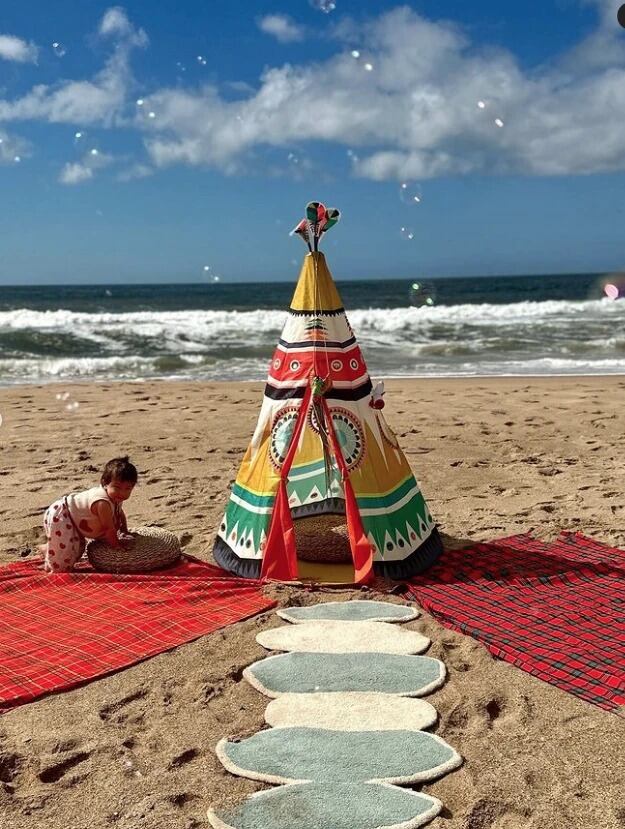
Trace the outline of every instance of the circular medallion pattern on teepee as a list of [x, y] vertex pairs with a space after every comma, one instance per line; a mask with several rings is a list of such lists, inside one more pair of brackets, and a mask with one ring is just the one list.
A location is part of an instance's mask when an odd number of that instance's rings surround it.
[[363, 427], [353, 413], [343, 408], [331, 408], [331, 414], [335, 432], [348, 470], [356, 468], [363, 460], [365, 447]]
[[272, 426], [270, 442], [270, 458], [272, 463], [276, 469], [281, 469], [286, 458], [293, 434], [299, 411], [299, 407], [295, 406], [288, 406], [281, 409], [276, 415]]
[[377, 411], [376, 413], [376, 418], [383, 440], [387, 443], [394, 449], [399, 449], [399, 443], [395, 435], [384, 419]]
[[316, 412], [314, 406], [311, 406], [308, 413], [308, 424], [313, 431], [317, 434], [320, 434], [319, 424]]

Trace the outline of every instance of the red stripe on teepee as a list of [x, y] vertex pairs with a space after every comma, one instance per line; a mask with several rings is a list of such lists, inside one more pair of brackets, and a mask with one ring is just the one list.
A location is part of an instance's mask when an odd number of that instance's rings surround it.
[[311, 395], [311, 388], [308, 386], [300, 407], [289, 449], [281, 469], [281, 479], [274, 507], [265, 550], [263, 556], [261, 571], [261, 579], [294, 580], [298, 578], [298, 571], [294, 527], [288, 497], [286, 483], [297, 449], [302, 430], [306, 421]]

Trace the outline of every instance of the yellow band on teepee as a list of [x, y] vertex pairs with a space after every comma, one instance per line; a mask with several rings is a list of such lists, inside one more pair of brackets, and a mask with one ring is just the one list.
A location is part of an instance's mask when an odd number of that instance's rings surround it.
[[335, 311], [342, 308], [342, 302], [327, 266], [323, 253], [317, 251], [309, 254], [305, 257], [291, 305], [291, 310], [298, 312]]

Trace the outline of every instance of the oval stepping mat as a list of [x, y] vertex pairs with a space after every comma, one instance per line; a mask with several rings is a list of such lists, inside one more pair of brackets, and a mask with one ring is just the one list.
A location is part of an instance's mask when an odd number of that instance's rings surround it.
[[223, 738], [216, 747], [217, 756], [227, 770], [234, 774], [271, 783], [307, 782], [312, 780], [329, 784], [337, 782], [383, 782], [405, 784], [430, 780], [459, 766], [462, 761], [460, 755], [440, 737], [423, 731], [363, 731], [353, 732], [307, 728], [284, 727], [264, 730], [244, 740], [232, 743]]
[[443, 662], [432, 657], [385, 654], [366, 652], [341, 654], [289, 653], [270, 656], [249, 666], [244, 670], [243, 675], [252, 686], [268, 697], [275, 698], [287, 693], [304, 694], [318, 692], [376, 692], [401, 696], [424, 696], [442, 685], [446, 676], [446, 669]]
[[209, 811], [208, 818], [214, 829], [312, 829], [332, 827], [336, 829], [416, 829], [434, 818], [441, 811], [442, 803], [437, 799], [427, 795], [403, 790], [391, 785], [379, 784], [307, 784], [285, 786], [256, 793], [239, 805], [229, 810]]
[[412, 654], [424, 651], [430, 646], [430, 640], [415, 631], [405, 630], [383, 622], [311, 621], [295, 625], [276, 628], [259, 633], [256, 638], [257, 642], [269, 650], [308, 652], [336, 653], [374, 651], [381, 653]]
[[344, 731], [421, 730], [434, 724], [437, 719], [437, 711], [430, 703], [420, 700], [377, 693], [314, 693], [310, 694], [285, 694], [271, 702], [265, 712], [266, 723], [274, 727], [303, 727]]
[[336, 602], [322, 603], [306, 607], [290, 607], [276, 611], [280, 617], [292, 623], [298, 623], [315, 620], [366, 621], [402, 622], [417, 618], [420, 612], [415, 608], [384, 602], [364, 600], [355, 600], [346, 602]]

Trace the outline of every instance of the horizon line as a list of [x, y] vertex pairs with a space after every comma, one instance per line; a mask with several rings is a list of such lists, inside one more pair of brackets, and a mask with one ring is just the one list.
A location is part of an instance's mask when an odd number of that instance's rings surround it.
[[[166, 285], [181, 286], [194, 286], [201, 285], [212, 288], [237, 285], [287, 285], [297, 280], [295, 279], [264, 280], [259, 281], [227, 280], [215, 283], [207, 280], [197, 280], [189, 282], [168, 281], [148, 282], [94, 282], [90, 283], [76, 282], [66, 282], [0, 283], [0, 288], [29, 288], [66, 287], [83, 288], [133, 286], [162, 286]], [[434, 276], [420, 275], [409, 277], [368, 277], [333, 279], [337, 283], [348, 283], [385, 281], [408, 282], [414, 279], [425, 281], [472, 279], [494, 279], [564, 277], [579, 277], [583, 276], [594, 277], [625, 274], [623, 271], [607, 270], [585, 271], [574, 272], [566, 271], [530, 273], [482, 274]]]

